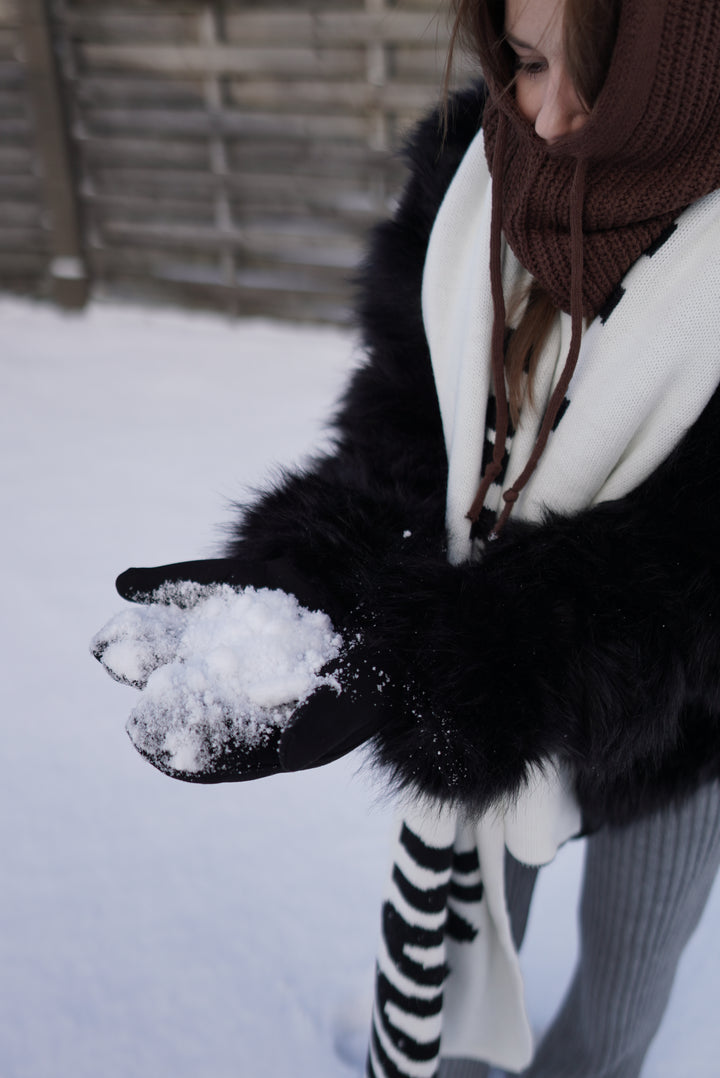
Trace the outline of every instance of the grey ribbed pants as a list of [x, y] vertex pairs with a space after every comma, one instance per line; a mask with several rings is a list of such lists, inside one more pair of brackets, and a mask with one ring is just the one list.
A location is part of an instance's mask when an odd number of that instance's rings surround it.
[[[561, 1010], [548, 1030], [523, 1078], [638, 1078], [646, 1054], [666, 1008], [679, 959], [700, 918], [720, 864], [720, 783], [711, 783], [678, 808], [670, 809], [624, 828], [605, 828], [588, 839], [580, 913], [580, 953], [574, 976]], [[537, 872], [509, 859], [506, 868], [507, 894], [514, 934], [518, 946], [523, 937]], [[473, 1061], [444, 1060], [439, 1071], [440, 1078], [487, 1078], [489, 1067]]]

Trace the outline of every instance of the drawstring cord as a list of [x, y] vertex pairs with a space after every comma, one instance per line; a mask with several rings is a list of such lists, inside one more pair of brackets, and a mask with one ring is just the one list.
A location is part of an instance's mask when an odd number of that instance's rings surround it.
[[[577, 159], [570, 201], [571, 257], [571, 341], [563, 372], [551, 396], [532, 452], [522, 472], [511, 486], [502, 495], [505, 504], [499, 517], [488, 536], [490, 540], [498, 537], [511, 513], [520, 493], [530, 479], [544, 450], [563, 403], [578, 360], [583, 331], [583, 212], [587, 163], [585, 159]], [[497, 407], [496, 436], [492, 459], [483, 474], [479, 488], [467, 517], [474, 522], [478, 519], [490, 486], [501, 473], [507, 438], [509, 414], [504, 364], [505, 308], [502, 283], [501, 244], [502, 218], [502, 170], [506, 141], [506, 117], [500, 112], [492, 171], [493, 181], [490, 256], [490, 269], [493, 304], [492, 357], [493, 382]]]

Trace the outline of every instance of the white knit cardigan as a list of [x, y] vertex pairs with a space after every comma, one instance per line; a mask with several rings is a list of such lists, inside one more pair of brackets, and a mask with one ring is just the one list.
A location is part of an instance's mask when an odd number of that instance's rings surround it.
[[[665, 243], [633, 264], [622, 283], [621, 298], [605, 321], [598, 316], [586, 330], [565, 411], [514, 510], [515, 518], [539, 522], [547, 509], [566, 514], [627, 494], [658, 467], [700, 414], [720, 381], [720, 321], [717, 310], [720, 293], [720, 192], [712, 192], [685, 211]], [[402, 994], [430, 999], [433, 990], [443, 995], [439, 1014], [420, 1019], [392, 1003], [384, 1017], [416, 1044], [429, 1045], [440, 1036], [442, 1057], [478, 1058], [513, 1071], [522, 1070], [532, 1059], [532, 1037], [524, 1006], [522, 979], [506, 909], [503, 866], [506, 847], [521, 862], [533, 865], [548, 863], [562, 843], [579, 831], [580, 814], [571, 792], [571, 778], [549, 760], [546, 770], [533, 772], [517, 802], [496, 808], [477, 821], [465, 821], [446, 808], [411, 807], [401, 824], [432, 849], [478, 850], [479, 872], [463, 884], [483, 883], [481, 901], [450, 902], [477, 931], [472, 942], [445, 937], [442, 955], [408, 944], [405, 953], [419, 963], [446, 961], [451, 970], [442, 988], [411, 984], [382, 939], [378, 969]], [[457, 564], [475, 556], [466, 517], [479, 483], [491, 381], [490, 348], [493, 314], [489, 272], [491, 185], [481, 131], [469, 148], [443, 202], [430, 239], [423, 280], [423, 311], [448, 454], [447, 525], [450, 561]], [[538, 365], [534, 408], [525, 406], [511, 445], [505, 488], [519, 475], [533, 448], [545, 406], [564, 365], [570, 342], [570, 316], [560, 313]], [[414, 1078], [429, 1078], [436, 1073], [438, 1058], [413, 1059], [390, 1042], [376, 1011], [374, 1033], [399, 1074]], [[392, 874], [385, 900], [410, 928], [441, 928], [448, 910], [425, 913], [406, 902]], [[419, 890], [439, 887], [452, 870], [433, 874], [415, 862], [398, 839], [394, 865]], [[503, 288], [508, 298], [529, 278], [507, 245], [503, 246]], [[386, 1075], [380, 1058], [371, 1046], [371, 1062], [376, 1078]], [[501, 488], [492, 486], [485, 505], [498, 509]]]

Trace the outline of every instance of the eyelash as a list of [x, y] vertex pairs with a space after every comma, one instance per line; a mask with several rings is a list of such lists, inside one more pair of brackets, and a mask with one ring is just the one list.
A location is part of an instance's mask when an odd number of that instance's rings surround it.
[[514, 67], [516, 74], [521, 74], [530, 78], [534, 78], [539, 76], [545, 72], [546, 65], [543, 61], [525, 60], [518, 56], [515, 56]]

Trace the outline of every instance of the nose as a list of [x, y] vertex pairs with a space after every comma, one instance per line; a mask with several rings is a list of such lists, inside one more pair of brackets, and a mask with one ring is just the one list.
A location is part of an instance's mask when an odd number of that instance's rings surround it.
[[569, 76], [565, 70], [560, 72], [551, 72], [545, 83], [540, 107], [536, 115], [534, 127], [537, 135], [546, 141], [552, 142], [579, 129], [584, 123], [587, 117], [587, 113]]

